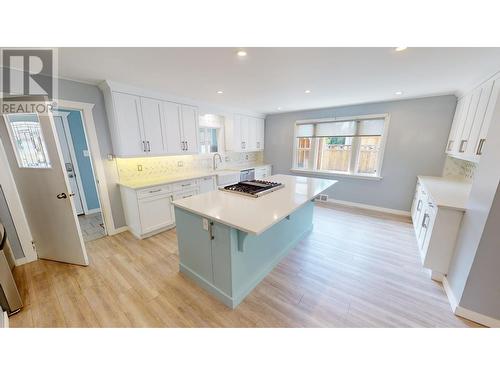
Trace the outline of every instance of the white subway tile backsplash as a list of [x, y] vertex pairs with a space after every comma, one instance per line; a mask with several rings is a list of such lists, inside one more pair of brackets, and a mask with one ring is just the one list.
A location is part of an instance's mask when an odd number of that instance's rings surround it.
[[[177, 156], [146, 157], [142, 158], [117, 158], [116, 163], [118, 174], [121, 181], [127, 181], [141, 179], [145, 180], [162, 178], [166, 176], [175, 176], [208, 171], [212, 169], [212, 155], [181, 155]], [[229, 153], [221, 153], [223, 162], [222, 165], [218, 165], [218, 169], [231, 168], [251, 163], [258, 163], [263, 162], [263, 152], [235, 153], [227, 152]]]
[[443, 177], [458, 177], [472, 182], [477, 165], [475, 163], [447, 156], [444, 167], [443, 172]]

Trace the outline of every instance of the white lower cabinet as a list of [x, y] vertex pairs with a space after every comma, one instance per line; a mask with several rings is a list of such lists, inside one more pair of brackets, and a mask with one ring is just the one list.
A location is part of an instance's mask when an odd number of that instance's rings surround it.
[[211, 191], [215, 189], [215, 176], [204, 177], [188, 180], [157, 186], [147, 188], [137, 189], [121, 185], [120, 188], [123, 206], [126, 220], [129, 231], [136, 237], [142, 239], [158, 233], [164, 230], [170, 229], [175, 226], [175, 219], [172, 201]]
[[441, 281], [443, 276], [447, 274], [449, 265], [452, 257], [458, 233], [464, 212], [461, 210], [436, 205], [423, 183], [419, 179], [416, 189], [411, 211], [411, 215], [423, 266], [431, 270], [432, 272], [431, 276], [434, 280]]

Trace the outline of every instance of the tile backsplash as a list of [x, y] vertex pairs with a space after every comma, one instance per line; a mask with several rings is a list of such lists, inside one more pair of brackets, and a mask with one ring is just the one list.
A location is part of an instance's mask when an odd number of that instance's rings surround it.
[[[200, 172], [210, 171], [212, 168], [212, 155], [186, 155], [168, 156], [135, 158], [117, 158], [116, 163], [118, 174], [121, 181], [127, 181], [141, 179], [156, 179], [168, 176], [171, 177]], [[246, 164], [259, 163], [263, 162], [263, 152], [252, 152], [246, 153], [228, 152], [221, 154], [223, 162], [222, 165], [218, 164], [218, 169], [230, 168], [242, 166]]]
[[475, 163], [447, 156], [446, 159], [443, 171], [443, 177], [453, 177], [462, 178], [468, 181], [472, 182], [476, 168], [476, 164]]

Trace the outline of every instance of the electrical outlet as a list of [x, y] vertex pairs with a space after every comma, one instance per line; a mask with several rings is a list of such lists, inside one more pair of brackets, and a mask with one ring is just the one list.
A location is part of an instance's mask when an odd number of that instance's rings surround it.
[[245, 156], [246, 161], [247, 160], [249, 159], [249, 155], [247, 153]]
[[143, 172], [143, 166], [139, 164], [137, 166], [137, 171], [141, 172], [142, 170]]
[[208, 231], [208, 227], [209, 223], [208, 224], [208, 219], [204, 218], [202, 218], [202, 224], [203, 230]]
[[184, 163], [183, 165], [183, 161], [178, 161], [177, 166], [179, 167], [183, 167]]
[[328, 195], [324, 194], [321, 194], [316, 197], [316, 200], [323, 202], [329, 201], [328, 200]]

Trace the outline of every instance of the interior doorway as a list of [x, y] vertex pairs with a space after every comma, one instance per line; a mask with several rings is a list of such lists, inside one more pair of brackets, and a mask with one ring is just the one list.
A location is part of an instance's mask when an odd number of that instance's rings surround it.
[[62, 108], [58, 108], [53, 114], [57, 134], [61, 148], [64, 166], [72, 191], [75, 194], [74, 199], [76, 211], [83, 238], [85, 242], [92, 241], [107, 235], [106, 228], [104, 223], [97, 185], [89, 147], [90, 147], [85, 130], [84, 118], [80, 110]]

